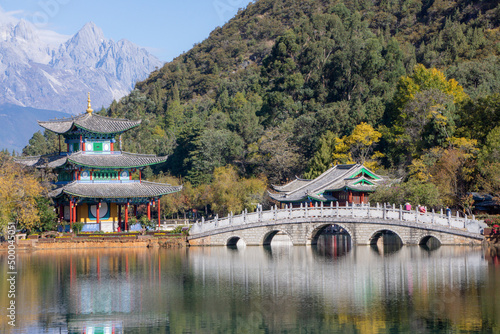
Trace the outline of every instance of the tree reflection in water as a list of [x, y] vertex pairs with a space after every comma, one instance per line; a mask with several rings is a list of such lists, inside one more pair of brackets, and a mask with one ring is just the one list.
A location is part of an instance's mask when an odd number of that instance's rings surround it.
[[[316, 246], [293, 246], [274, 241], [270, 247], [251, 246], [234, 249], [223, 247], [194, 247], [187, 249], [114, 249], [18, 252], [18, 304], [20, 333], [61, 332], [81, 333], [104, 328], [136, 333], [161, 332], [223, 333], [256, 332], [389, 333], [414, 332], [499, 332], [500, 308], [496, 307], [500, 292], [497, 282], [500, 278], [500, 268], [490, 264], [499, 264], [499, 253], [496, 248], [485, 252], [482, 248], [442, 246], [430, 253], [420, 246], [406, 246], [388, 256], [373, 251], [371, 246], [352, 246], [345, 235], [321, 235]], [[7, 332], [6, 316], [0, 319], [0, 332]], [[8, 291], [8, 281], [0, 281], [0, 291]], [[7, 293], [0, 295], [0, 304], [5, 306], [8, 300]], [[0, 265], [6, 267], [6, 257], [0, 253]]]

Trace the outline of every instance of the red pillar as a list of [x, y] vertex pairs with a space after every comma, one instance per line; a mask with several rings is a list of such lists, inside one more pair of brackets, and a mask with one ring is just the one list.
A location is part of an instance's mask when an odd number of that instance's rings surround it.
[[111, 142], [110, 147], [111, 147], [111, 151], [114, 151], [114, 144], [115, 143]]
[[73, 222], [77, 222], [77, 204], [75, 199], [73, 207], [74, 212], [73, 217]]
[[148, 201], [147, 208], [147, 212], [148, 220], [151, 220], [151, 201]]
[[127, 202], [125, 208], [125, 231], [128, 231], [128, 216], [129, 202]]
[[353, 198], [352, 193], [352, 191], [348, 191], [348, 202], [351, 203], [352, 203]]
[[365, 199], [365, 194], [363, 191], [361, 194], [361, 203], [365, 204], [364, 203]]
[[73, 202], [71, 198], [70, 200], [70, 225], [72, 228], [73, 218]]
[[100, 207], [100, 202], [98, 202], [96, 206], [96, 214], [97, 224], [101, 223], [100, 222], [100, 215], [99, 211]]
[[161, 224], [161, 217], [160, 202], [160, 198], [158, 198], [158, 203], [157, 201], [158, 207], [158, 230], [160, 230]]

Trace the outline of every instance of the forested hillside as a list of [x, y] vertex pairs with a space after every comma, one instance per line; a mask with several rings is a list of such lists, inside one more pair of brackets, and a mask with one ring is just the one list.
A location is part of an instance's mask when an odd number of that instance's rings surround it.
[[[233, 165], [243, 177], [262, 176], [272, 183], [283, 182], [297, 175], [313, 178], [335, 162], [363, 162], [407, 180], [399, 190], [387, 189], [376, 196], [397, 201], [405, 196], [405, 192], [435, 194], [432, 198], [422, 197], [421, 203], [466, 205], [468, 191], [498, 192], [500, 165], [500, 94], [500, 6], [497, 1], [391, 0], [385, 1], [351, 0], [261, 0], [253, 3], [222, 27], [214, 30], [207, 39], [153, 73], [130, 94], [100, 113], [110, 116], [144, 120], [139, 130], [131, 131], [123, 137], [124, 150], [170, 156], [162, 171], [197, 186], [210, 183], [217, 167]], [[48, 152], [54, 138], [37, 136], [24, 151], [28, 154]]]

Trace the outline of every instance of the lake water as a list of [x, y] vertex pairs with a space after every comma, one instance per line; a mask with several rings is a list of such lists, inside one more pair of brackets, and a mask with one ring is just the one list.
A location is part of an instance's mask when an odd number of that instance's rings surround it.
[[[275, 242], [269, 247], [223, 247], [175, 249], [113, 249], [18, 252], [16, 296], [16, 333], [289, 333], [409, 333], [500, 332], [500, 268], [495, 249], [444, 246], [433, 250], [420, 247], [351, 246], [343, 237], [322, 236], [318, 246], [292, 246], [284, 242]], [[0, 301], [2, 306], [0, 328], [2, 333], [11, 331], [6, 314], [8, 283], [4, 278], [0, 283]], [[6, 269], [6, 254], [0, 254], [1, 267]]]

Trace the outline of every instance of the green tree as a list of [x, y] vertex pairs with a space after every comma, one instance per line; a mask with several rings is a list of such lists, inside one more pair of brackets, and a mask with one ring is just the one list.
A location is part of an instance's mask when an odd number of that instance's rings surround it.
[[333, 154], [335, 150], [336, 137], [334, 133], [330, 131], [328, 131], [320, 138], [318, 148], [314, 155], [308, 163], [308, 170], [304, 173], [304, 177], [308, 179], [314, 179], [327, 170], [332, 166], [333, 162]]
[[431, 207], [438, 207], [442, 205], [438, 188], [433, 183], [427, 182], [423, 183], [415, 180], [411, 180], [404, 183], [382, 186], [378, 187], [374, 193], [370, 195], [370, 202], [373, 203], [377, 202], [380, 203], [393, 203], [397, 205], [402, 205], [407, 202], [409, 202], [415, 206], [420, 205]]
[[258, 148], [251, 158], [251, 162], [265, 168], [261, 171], [266, 173], [267, 178], [276, 183], [281, 182], [293, 176], [298, 171], [301, 159], [298, 149], [291, 141], [292, 134], [288, 130], [286, 126], [278, 128], [271, 128], [265, 131], [264, 134], [258, 142]]
[[51, 202], [48, 198], [44, 197], [37, 197], [36, 200], [36, 207], [38, 211], [40, 219], [38, 224], [35, 224], [34, 229], [38, 230], [42, 232], [47, 231], [55, 231], [57, 228], [57, 216], [53, 206]]
[[487, 136], [500, 122], [500, 93], [479, 98], [476, 100], [470, 100], [465, 103], [459, 111], [459, 116], [460, 116], [458, 133], [465, 137], [478, 139], [478, 140], [482, 145], [485, 141]]

